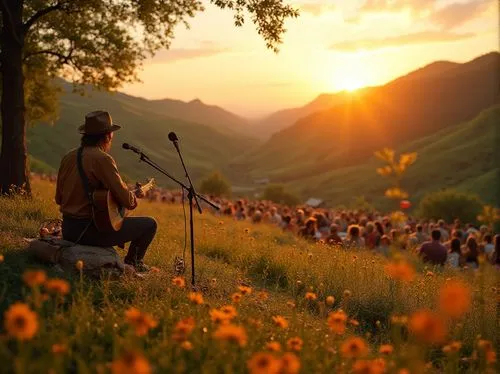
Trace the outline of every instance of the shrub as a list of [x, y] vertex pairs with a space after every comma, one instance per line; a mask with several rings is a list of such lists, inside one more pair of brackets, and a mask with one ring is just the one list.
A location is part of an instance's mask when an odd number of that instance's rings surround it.
[[298, 205], [300, 201], [298, 197], [285, 189], [286, 188], [282, 185], [275, 184], [267, 186], [262, 195], [262, 199], [272, 201], [279, 204], [285, 204], [283, 205], [293, 206]]
[[231, 196], [231, 187], [229, 183], [220, 172], [215, 171], [201, 182], [200, 189], [200, 193], [216, 196], [218, 197], [223, 196]]
[[421, 217], [431, 219], [443, 219], [451, 223], [454, 219], [458, 218], [463, 222], [477, 222], [477, 216], [481, 213], [483, 205], [480, 200], [476, 195], [464, 192], [460, 192], [452, 189], [449, 189], [426, 194], [419, 204], [418, 213]]

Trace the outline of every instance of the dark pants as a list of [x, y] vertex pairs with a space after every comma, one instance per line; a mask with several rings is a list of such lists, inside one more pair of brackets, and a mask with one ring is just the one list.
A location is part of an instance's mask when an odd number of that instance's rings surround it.
[[[127, 242], [131, 242], [129, 249], [124, 261], [128, 264], [134, 265], [143, 260], [147, 249], [154, 237], [157, 229], [157, 223], [152, 217], [126, 217], [120, 230], [109, 232], [99, 232], [93, 223], [89, 224], [89, 219], [77, 219], [64, 216], [62, 230], [64, 240], [75, 242], [80, 238], [78, 243], [83, 245], [98, 246], [112, 246], [121, 245]], [[81, 238], [79, 237], [86, 228], [87, 229]]]

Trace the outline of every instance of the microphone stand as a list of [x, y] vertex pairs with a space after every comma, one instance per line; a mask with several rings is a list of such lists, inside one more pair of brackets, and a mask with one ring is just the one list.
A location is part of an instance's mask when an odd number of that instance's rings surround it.
[[[151, 160], [148, 156], [141, 151], [131, 149], [136, 153], [140, 154], [140, 160], [144, 162], [172, 180], [188, 192], [190, 219], [190, 236], [191, 258], [191, 283], [194, 288], [195, 284], [195, 280], [194, 235], [193, 206], [193, 199], [195, 199], [199, 212], [202, 213], [202, 211], [198, 201], [198, 198], [202, 200], [217, 210], [221, 209], [203, 196], [198, 194], [195, 190], [192, 184], [185, 167], [181, 155], [182, 164], [186, 172], [186, 175], [190, 184], [189, 188], [183, 183], [172, 176], [155, 162]], [[180, 156], [180, 152], [176, 146], [176, 148]]]

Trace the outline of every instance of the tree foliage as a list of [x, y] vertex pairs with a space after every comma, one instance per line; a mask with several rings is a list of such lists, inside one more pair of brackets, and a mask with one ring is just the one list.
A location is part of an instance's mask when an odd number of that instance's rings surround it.
[[262, 194], [261, 198], [264, 200], [268, 200], [279, 204], [283, 204], [289, 206], [294, 206], [300, 203], [300, 199], [296, 195], [286, 190], [284, 186], [279, 184], [271, 184], [266, 187]]
[[200, 191], [201, 193], [219, 197], [224, 196], [231, 196], [231, 186], [221, 173], [217, 171], [215, 171], [201, 182], [200, 187]]
[[450, 189], [448, 189], [427, 194], [420, 202], [418, 210], [418, 214], [422, 217], [429, 219], [443, 219], [450, 223], [457, 218], [464, 222], [476, 222], [478, 215], [482, 212], [483, 206], [479, 198], [475, 195]]

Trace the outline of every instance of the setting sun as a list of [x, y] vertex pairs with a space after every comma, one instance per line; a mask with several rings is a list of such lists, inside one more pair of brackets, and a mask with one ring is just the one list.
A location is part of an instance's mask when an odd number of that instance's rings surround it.
[[356, 90], [365, 86], [366, 84], [361, 77], [349, 76], [350, 77], [345, 77], [345, 79], [344, 80], [340, 82], [339, 87], [343, 90], [351, 92]]

